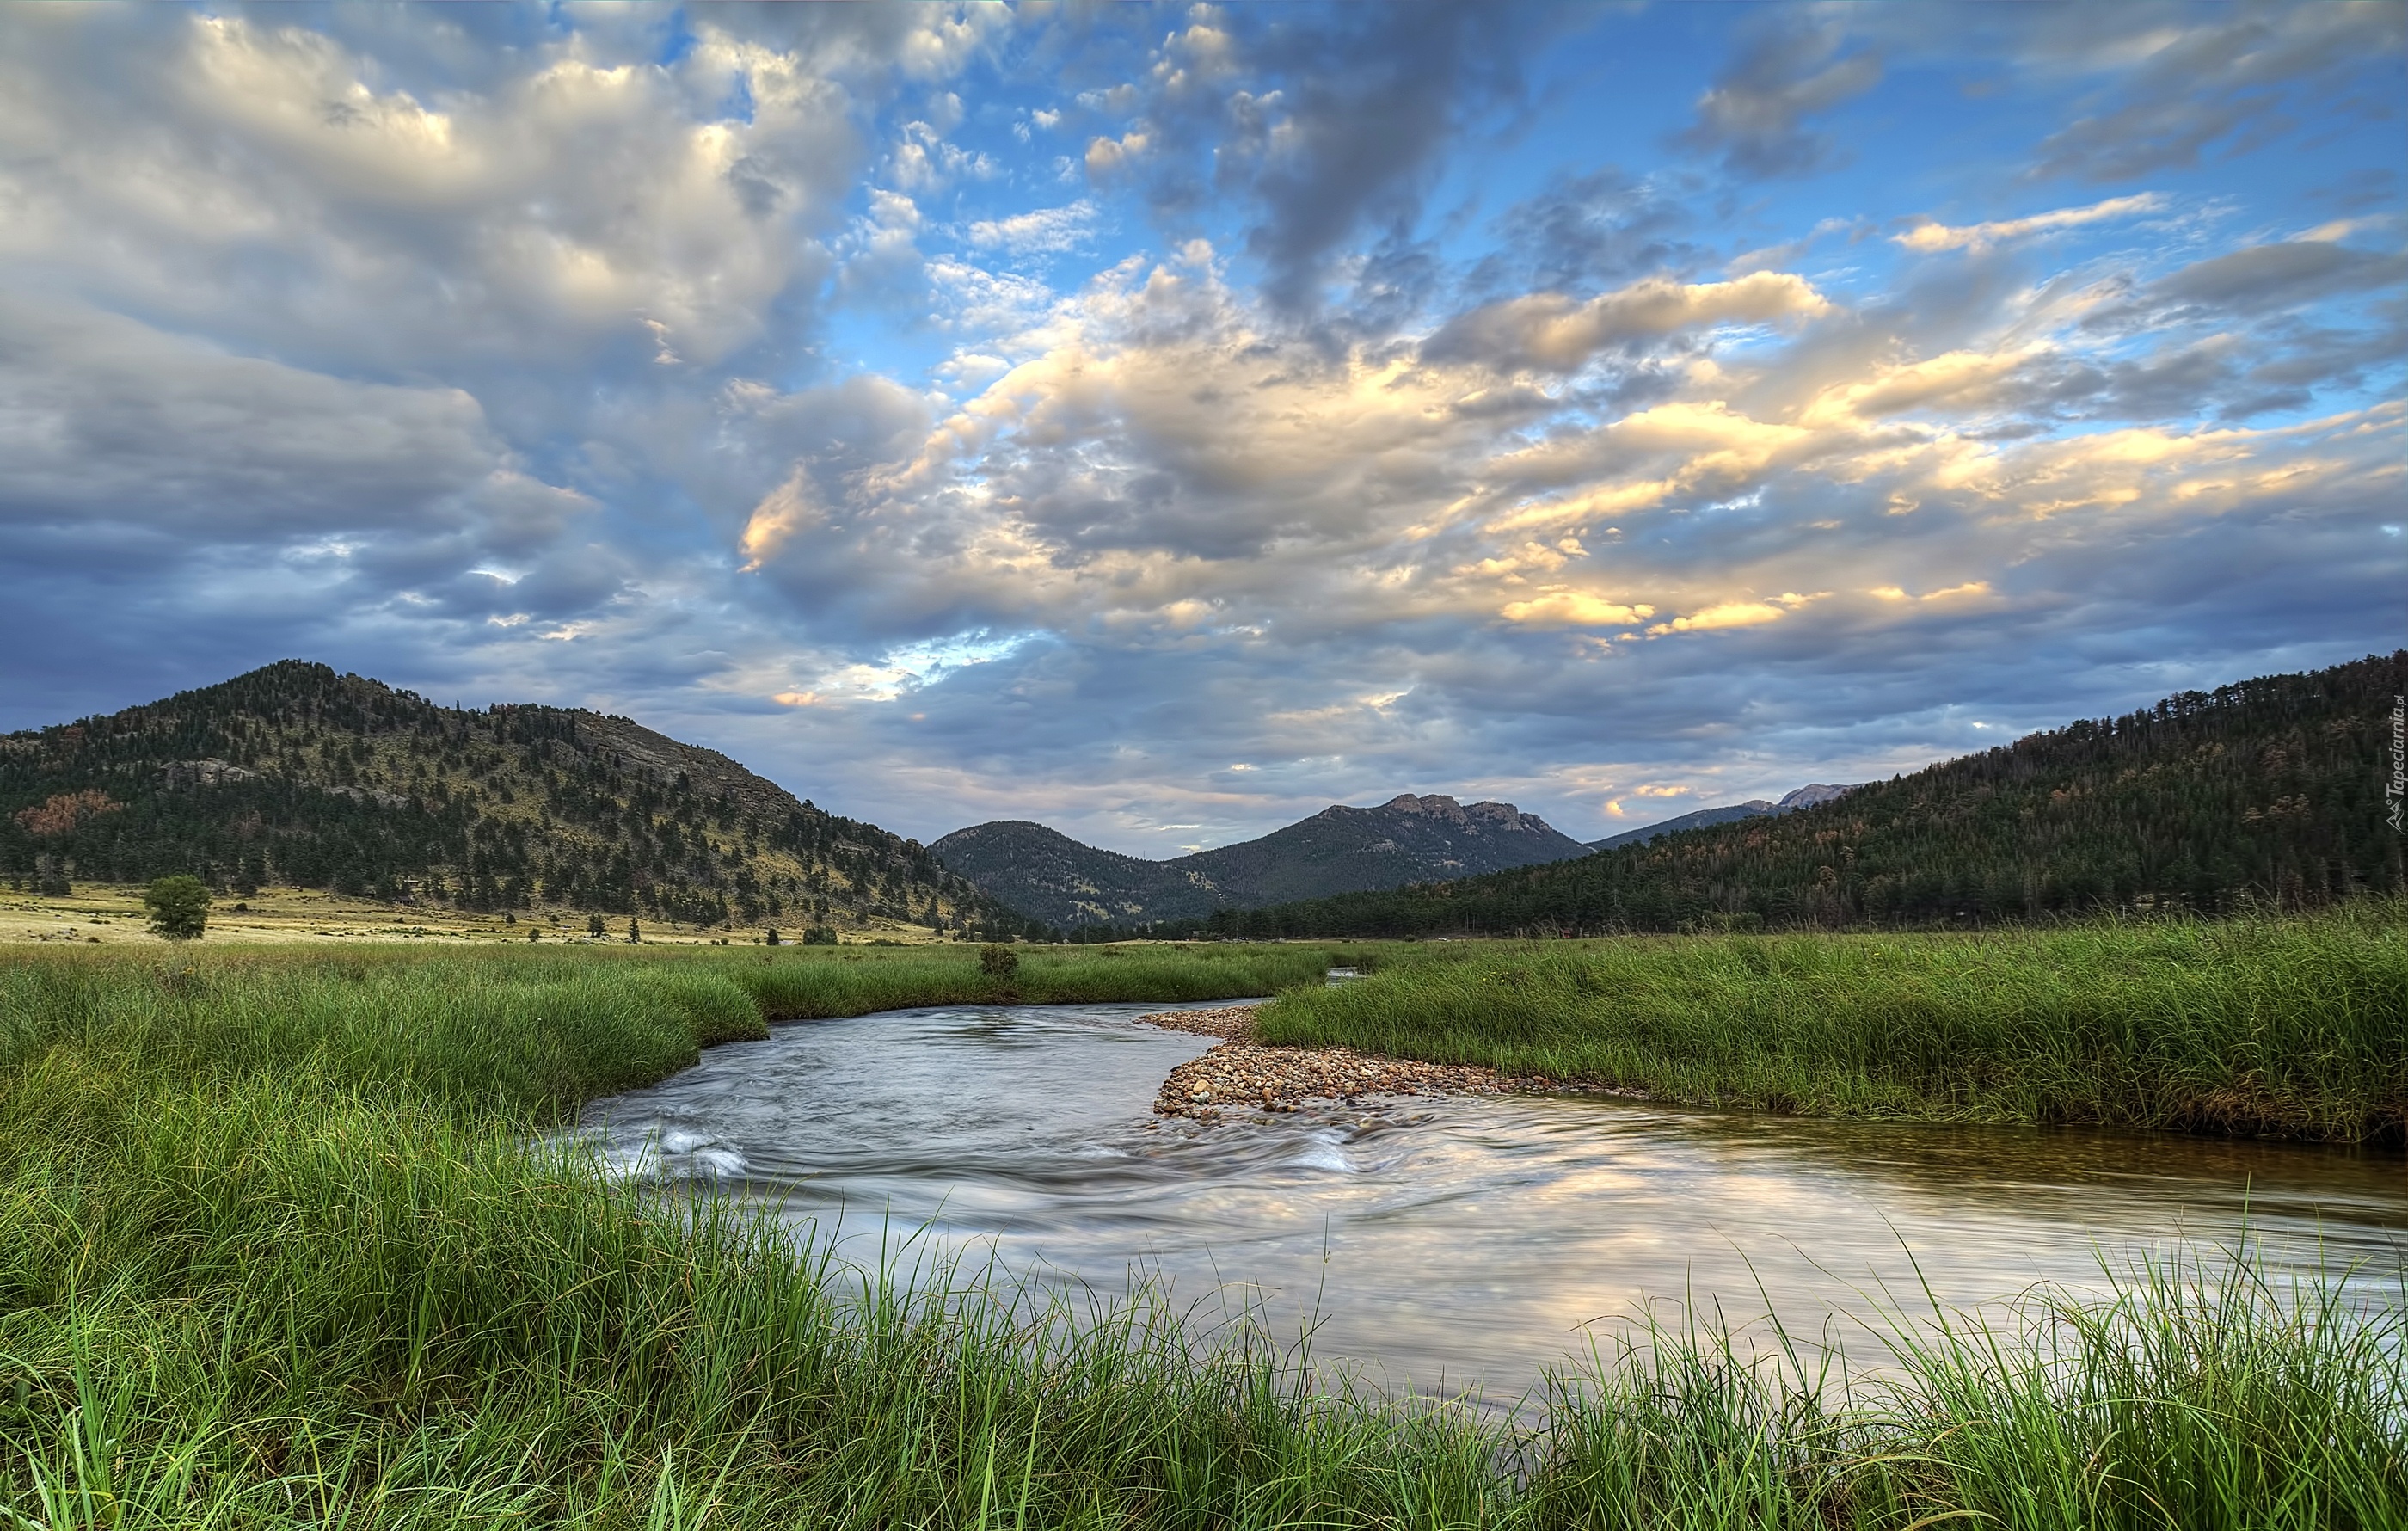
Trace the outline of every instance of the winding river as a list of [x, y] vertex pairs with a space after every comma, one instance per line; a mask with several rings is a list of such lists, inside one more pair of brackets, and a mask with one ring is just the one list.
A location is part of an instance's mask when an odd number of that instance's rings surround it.
[[2039, 1281], [2100, 1291], [2104, 1270], [2251, 1236], [2272, 1269], [2352, 1269], [2370, 1301], [2397, 1301], [2408, 1255], [2408, 1166], [2399, 1152], [2075, 1131], [1853, 1123], [1678, 1110], [1611, 1099], [1417, 1098], [1204, 1125], [1148, 1114], [1162, 1078], [1211, 1041], [1135, 1023], [1162, 1005], [921, 1009], [778, 1027], [769, 1040], [720, 1046], [668, 1081], [589, 1105], [580, 1129], [624, 1173], [666, 1183], [707, 1180], [838, 1234], [847, 1258], [871, 1262], [896, 1229], [1045, 1281], [1118, 1293], [1142, 1275], [1208, 1322], [1252, 1307], [1287, 1337], [1315, 1321], [1313, 1351], [1389, 1387], [1512, 1396], [1646, 1308], [1676, 1323], [1685, 1304], [1741, 1324], [1773, 1310], [1792, 1333], [1878, 1353], [1878, 1313], [2006, 1303]]

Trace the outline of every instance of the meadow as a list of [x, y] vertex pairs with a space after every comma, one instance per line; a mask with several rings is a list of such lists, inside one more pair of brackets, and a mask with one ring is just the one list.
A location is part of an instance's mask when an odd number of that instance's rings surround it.
[[[2018, 1321], [1899, 1315], [1899, 1368], [1857, 1376], [1779, 1341], [1634, 1328], [1515, 1413], [1384, 1399], [1312, 1366], [1290, 1340], [1239, 1323], [1202, 1333], [1142, 1291], [1078, 1308], [972, 1266], [932, 1274], [849, 1268], [727, 1202], [665, 1199], [609, 1177], [543, 1137], [585, 1098], [655, 1080], [770, 1022], [944, 1002], [1216, 998], [1281, 992], [1283, 1012], [1539, 959], [1531, 952], [1265, 946], [1025, 951], [1010, 976], [982, 972], [974, 950], [210, 948], [29, 951], [0, 958], [0, 1503], [15, 1524], [38, 1527], [576, 1526], [1668, 1526], [2368, 1527], [2408, 1522], [2408, 1303], [2345, 1309], [2330, 1286], [2258, 1281], [2244, 1253], [2131, 1272], [2105, 1303], [2037, 1294]], [[1332, 956], [1383, 970], [1344, 991], [1314, 988]], [[1691, 962], [1739, 961], [1708, 942]]]
[[2370, 900], [2300, 917], [2083, 923], [1966, 934], [1637, 937], [1594, 941], [1427, 943], [1364, 952], [1370, 975], [1340, 987], [1291, 990], [1262, 1013], [1264, 1038], [1287, 1045], [1327, 1045], [1635, 1088], [1665, 1102], [1711, 1108], [1874, 1119], [2085, 1124], [2340, 1141], [2400, 1141], [2408, 1132], [2408, 904]]

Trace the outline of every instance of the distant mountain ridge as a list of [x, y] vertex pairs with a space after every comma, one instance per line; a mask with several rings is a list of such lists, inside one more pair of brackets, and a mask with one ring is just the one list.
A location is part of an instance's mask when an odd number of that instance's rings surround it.
[[1751, 817], [1778, 815], [1835, 799], [1863, 784], [1838, 785], [1815, 783], [1791, 791], [1777, 801], [1758, 799], [1734, 805], [1706, 808], [1587, 843], [1591, 851], [1611, 850], [1624, 845], [1646, 843], [1663, 835], [1732, 822]]
[[1027, 918], [1064, 929], [1204, 919], [1215, 912], [1505, 869], [1586, 854], [1586, 848], [1513, 805], [1406, 793], [1372, 808], [1336, 805], [1257, 839], [1158, 862], [1090, 847], [1032, 822], [1004, 821], [970, 826], [939, 838], [929, 849], [944, 866]]
[[0, 737], [0, 877], [54, 889], [74, 880], [125, 883], [187, 871], [237, 894], [273, 881], [409, 903], [435, 900], [479, 911], [551, 908], [713, 925], [773, 923], [873, 929], [882, 923], [1020, 934], [1026, 923], [939, 865], [924, 848], [873, 825], [826, 812], [722, 755], [609, 715], [523, 704], [462, 711], [327, 665], [287, 660], [221, 683], [111, 714]]
[[1555, 936], [1631, 931], [1956, 926], [2113, 911], [2223, 913], [2251, 903], [2303, 909], [2357, 895], [2408, 894], [2408, 844], [2390, 823], [2396, 698], [2408, 692], [2408, 649], [2309, 673], [2270, 676], [2174, 696], [2121, 717], [2081, 721], [1779, 814], [1756, 814], [1555, 863], [1382, 893], [1355, 894], [1211, 917], [1206, 933], [1245, 937]]

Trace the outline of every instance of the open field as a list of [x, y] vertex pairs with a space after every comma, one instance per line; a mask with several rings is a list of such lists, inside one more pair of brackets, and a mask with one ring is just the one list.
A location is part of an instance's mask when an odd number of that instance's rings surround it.
[[[220, 895], [211, 909], [207, 940], [213, 943], [321, 942], [324, 940], [524, 942], [540, 931], [539, 940], [588, 940], [586, 912], [554, 906], [506, 913], [477, 913], [433, 904], [402, 905], [315, 889], [270, 887], [248, 895]], [[105, 945], [159, 942], [147, 929], [140, 885], [79, 884], [75, 893], [63, 898], [0, 890], [0, 947], [22, 941]], [[643, 945], [759, 944], [767, 928], [700, 926], [646, 917], [639, 922]], [[924, 925], [872, 916], [841, 930], [846, 943], [953, 944]], [[609, 944], [625, 943], [627, 916], [605, 916]], [[776, 920], [787, 943], [798, 940], [808, 921]]]
[[[759, 1034], [767, 1020], [976, 998], [1190, 999], [1318, 989], [1321, 947], [1028, 951], [1009, 980], [981, 975], [972, 951], [453, 947], [22, 948], [0, 956], [0, 1506], [38, 1527], [921, 1525], [1250, 1525], [2370, 1527], [2408, 1518], [2408, 1303], [2345, 1312], [2326, 1290], [2272, 1291], [2240, 1267], [2143, 1272], [2107, 1307], [2033, 1306], [2027, 1328], [1925, 1330], [1905, 1371], [1856, 1381], [1774, 1355], [1759, 1366], [1721, 1333], [1642, 1335], [1536, 1401], [1526, 1424], [1354, 1395], [1258, 1331], [1198, 1334], [1141, 1296], [1078, 1311], [964, 1269], [948, 1281], [886, 1282], [835, 1267], [719, 1204], [667, 1204], [532, 1144], [581, 1099], [665, 1077], [713, 1042]], [[1354, 950], [1351, 958], [1440, 973], [1511, 954]]]
[[1371, 976], [1340, 987], [1291, 992], [1263, 1010], [1261, 1034], [1276, 1044], [1331, 1046], [1641, 1090], [1660, 1101], [1739, 1109], [1930, 1121], [2069, 1123], [2351, 1141], [2400, 1140], [2408, 1128], [2408, 905], [2367, 902], [2300, 918], [2070, 925], [1960, 936], [1662, 937], [1545, 943], [1455, 943], [1367, 952]]

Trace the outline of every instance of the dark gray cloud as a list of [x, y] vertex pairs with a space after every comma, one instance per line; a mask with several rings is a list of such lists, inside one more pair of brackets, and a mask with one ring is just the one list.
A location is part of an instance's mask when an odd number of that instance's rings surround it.
[[1698, 102], [1696, 121], [1673, 139], [1679, 146], [1719, 156], [1722, 166], [1733, 175], [1755, 179], [1808, 174], [1831, 164], [1837, 151], [1830, 138], [1807, 125], [1810, 121], [1872, 89], [1883, 76], [1880, 55], [1870, 50], [1845, 51], [1846, 35], [1840, 12], [1775, 11], [1740, 49], [1733, 60]]
[[1293, 315], [1319, 311], [1338, 258], [1366, 234], [1385, 251], [1342, 280], [1368, 286], [1355, 302], [1358, 327], [1395, 322], [1412, 306], [1383, 294], [1421, 289], [1412, 241], [1424, 199], [1451, 146], [1478, 122], [1517, 106], [1525, 92], [1523, 60], [1550, 36], [1575, 21], [1571, 15], [1517, 2], [1467, 7], [1445, 0], [1406, 0], [1383, 7], [1195, 9], [1189, 26], [1168, 38], [1154, 67], [1123, 96], [1144, 145], [1142, 160], [1115, 147], [1090, 155], [1090, 168], [1143, 175], [1155, 207], [1176, 224], [1213, 195], [1237, 198], [1257, 211], [1245, 235], [1247, 250], [1265, 267], [1264, 293], [1275, 308]]
[[1517, 98], [1522, 89], [1521, 50], [1540, 31], [1517, 7], [1458, 6], [1444, 0], [1417, 0], [1382, 7], [1340, 7], [1320, 25], [1290, 21], [1273, 25], [1253, 52], [1261, 65], [1286, 82], [1282, 148], [1263, 157], [1252, 181], [1267, 216], [1249, 235], [1249, 247], [1269, 268], [1266, 293], [1278, 307], [1312, 307], [1326, 259], [1365, 223], [1398, 230], [1410, 227], [1440, 153], [1468, 118]]
[[505, 470], [506, 453], [473, 396], [455, 389], [346, 381], [254, 358], [234, 355], [71, 302], [38, 303], [22, 294], [0, 301], [0, 521], [131, 522], [213, 542], [387, 528], [416, 522]]
[[2092, 107], [2042, 142], [2031, 174], [2107, 182], [2196, 165], [2212, 145], [2243, 150], [2298, 130], [2295, 97], [2314, 93], [2323, 107], [2390, 114], [2397, 111], [2402, 46], [2408, 42], [2408, 11], [2396, 4], [2255, 5], [2202, 12], [2191, 7], [2131, 6], [2031, 8], [2026, 46], [2049, 64], [2111, 71], [2114, 79]]
[[1605, 166], [1580, 174], [1557, 173], [1542, 192], [1510, 207], [1494, 222], [1498, 248], [1475, 263], [1463, 282], [1467, 291], [1484, 296], [1501, 288], [1518, 292], [1539, 290], [1583, 293], [1641, 276], [1694, 268], [1706, 253], [1684, 236], [1694, 227], [1694, 214], [1680, 201], [1612, 166]]
[[2323, 298], [2394, 285], [2408, 278], [2408, 255], [2355, 249], [2335, 241], [2301, 240], [2256, 246], [2195, 263], [2149, 286], [2143, 298], [2162, 306], [2199, 307], [2243, 315], [2287, 308]]
[[2319, 394], [2358, 389], [2408, 359], [2408, 254], [2366, 250], [2332, 240], [2305, 239], [2250, 246], [2193, 263], [2152, 282], [2128, 285], [2127, 295], [2088, 316], [2084, 329], [2100, 336], [2163, 336], [2169, 342], [2141, 356], [2062, 360], [2034, 408], [2068, 418], [2176, 418], [2202, 415], [2229, 420], [2308, 408]]

